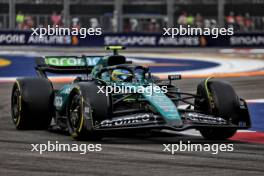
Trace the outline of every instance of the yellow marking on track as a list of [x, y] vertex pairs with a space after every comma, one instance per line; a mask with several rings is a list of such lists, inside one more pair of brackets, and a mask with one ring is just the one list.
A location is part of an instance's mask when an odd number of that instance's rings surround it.
[[3, 58], [0, 58], [0, 67], [5, 67], [11, 64], [11, 61], [8, 60]]

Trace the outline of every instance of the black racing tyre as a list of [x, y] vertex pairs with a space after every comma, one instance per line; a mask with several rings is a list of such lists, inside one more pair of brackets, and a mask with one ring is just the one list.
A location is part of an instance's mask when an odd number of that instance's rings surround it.
[[[106, 95], [106, 93], [101, 93], [98, 87], [99, 86], [104, 86], [104, 85], [97, 82], [95, 82], [91, 81], [93, 82], [83, 83], [79, 83], [79, 85], [82, 89], [83, 96], [84, 95], [85, 95], [85, 99], [89, 102], [91, 107], [93, 110], [93, 114], [92, 114], [95, 121], [100, 121], [104, 120], [110, 116], [112, 112], [111, 101], [111, 94]], [[105, 87], [103, 90], [105, 91]]]
[[[68, 117], [67, 123], [69, 132], [72, 137], [77, 140], [99, 140], [103, 137], [101, 134], [95, 131], [93, 127], [94, 123], [100, 122], [101, 120], [106, 119], [110, 114], [109, 109], [109, 97], [104, 94], [98, 94], [97, 85], [95, 82], [89, 82], [87, 83], [78, 83], [79, 88], [74, 89], [71, 93], [70, 98], [68, 105], [67, 115]], [[85, 112], [85, 108], [87, 112], [89, 108], [89, 113]]]
[[25, 130], [34, 129], [38, 130], [43, 129], [47, 129], [50, 125], [53, 113], [53, 108], [52, 104], [53, 96], [53, 88], [51, 83], [49, 80], [40, 78], [24, 78], [22, 79], [17, 79], [13, 86], [11, 100], [11, 113], [12, 119], [17, 129]]
[[218, 128], [210, 128], [206, 129], [201, 129], [199, 130], [202, 135], [205, 139], [212, 140], [225, 140], [231, 137], [235, 134], [237, 130], [232, 128], [222, 128], [216, 129]]
[[[208, 81], [207, 86], [208, 84], [208, 89], [211, 99], [206, 95], [208, 94], [206, 89], [205, 82], [200, 83], [197, 88], [197, 95], [201, 97], [201, 98], [195, 100], [196, 109], [198, 109], [205, 112], [205, 113], [212, 114], [216, 116], [221, 117], [233, 124], [238, 124], [239, 112], [239, 99], [231, 85], [225, 82], [215, 81]], [[219, 140], [223, 140], [232, 137], [236, 132], [236, 128], [207, 128], [199, 130], [202, 135], [205, 139]]]

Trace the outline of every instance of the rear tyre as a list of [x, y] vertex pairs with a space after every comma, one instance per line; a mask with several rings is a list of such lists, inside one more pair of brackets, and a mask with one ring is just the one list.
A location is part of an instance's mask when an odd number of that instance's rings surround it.
[[23, 79], [19, 79], [14, 83], [12, 91], [11, 102], [11, 113], [12, 119], [17, 129], [25, 130], [34, 129], [38, 130], [43, 129], [47, 129], [49, 126], [52, 118], [53, 112], [52, 104], [53, 90], [51, 82], [45, 79], [37, 78], [25, 78]]
[[[233, 124], [238, 124], [239, 112], [238, 113], [239, 107], [239, 99], [231, 85], [228, 84], [228, 83], [216, 81], [209, 81], [207, 84], [208, 90], [206, 90], [206, 82], [200, 83], [197, 88], [197, 95], [201, 96], [195, 100], [195, 104], [200, 108], [195, 108], [197, 109], [206, 112], [204, 113], [212, 114], [216, 116], [224, 118], [227, 121]], [[205, 139], [216, 140], [223, 140], [232, 137], [236, 132], [236, 128], [208, 128], [204, 129], [199, 130], [202, 135]]]

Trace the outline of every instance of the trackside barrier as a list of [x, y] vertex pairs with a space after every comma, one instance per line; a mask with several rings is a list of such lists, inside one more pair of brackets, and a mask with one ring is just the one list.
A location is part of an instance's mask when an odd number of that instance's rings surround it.
[[232, 36], [221, 36], [220, 34], [218, 38], [213, 38], [210, 36], [178, 36], [174, 38], [168, 37], [161, 34], [137, 33], [103, 33], [102, 35], [92, 36], [87, 36], [86, 38], [82, 38], [79, 36], [50, 36], [46, 35], [42, 37], [36, 36], [32, 36], [32, 31], [16, 31], [2, 30], [0, 33], [0, 45], [19, 45], [42, 46], [66, 46], [89, 47], [97, 47], [109, 45], [120, 45], [134, 47], [248, 47], [264, 47], [264, 33], [243, 33], [235, 34]]

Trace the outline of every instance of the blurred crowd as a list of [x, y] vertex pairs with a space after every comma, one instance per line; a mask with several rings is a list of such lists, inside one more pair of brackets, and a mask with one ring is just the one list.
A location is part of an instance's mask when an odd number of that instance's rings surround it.
[[[167, 21], [166, 17], [163, 21], [155, 19], [144, 20], [144, 21], [132, 18], [132, 19], [127, 20], [124, 27], [124, 31], [127, 32], [135, 32], [140, 31], [142, 25], [140, 24], [143, 23], [144, 23], [143, 27], [143, 31], [148, 32], [158, 32], [162, 31], [162, 28], [167, 26]], [[180, 25], [184, 26], [197, 27], [203, 28], [204, 27], [212, 28], [217, 26], [217, 23], [215, 19], [205, 18], [199, 13], [198, 13], [194, 15], [190, 13], [189, 15], [187, 12], [182, 12], [176, 19], [176, 25], [168, 27], [177, 27]]]
[[[161, 32], [163, 27], [167, 27], [168, 20], [167, 17], [163, 18], [132, 18], [125, 18], [123, 21], [123, 32]], [[62, 13], [54, 12], [48, 16], [48, 19], [43, 23], [36, 24], [36, 19], [32, 16], [23, 14], [21, 11], [16, 14], [16, 25], [17, 29], [27, 30], [33, 27], [45, 27], [48, 25], [63, 27], [65, 23], [63, 20]], [[263, 30], [264, 26], [264, 16], [259, 23], [256, 23], [250, 15], [249, 13], [243, 14], [234, 14], [234, 12], [230, 12], [228, 16], [225, 17], [225, 21], [226, 27], [233, 27], [237, 31], [244, 31]], [[174, 25], [168, 27], [176, 27], [180, 25], [185, 26], [207, 28], [218, 27], [217, 20], [214, 18], [205, 17], [198, 13], [194, 15], [192, 13], [182, 12], [179, 16], [175, 18]], [[113, 17], [108, 19], [108, 23], [100, 21], [100, 18], [91, 18], [90, 16], [88, 20], [83, 20], [78, 17], [72, 17], [70, 22], [70, 26], [75, 28], [86, 27], [93, 27], [91, 28], [101, 27], [104, 29], [109, 29], [105, 32], [116, 32], [117, 26], [117, 21]], [[104, 26], [107, 24], [109, 26]]]
[[192, 27], [205, 28], [210, 28], [217, 27], [217, 21], [213, 18], [207, 18], [203, 16], [199, 13], [197, 13], [194, 17], [194, 15], [190, 13], [182, 12], [179, 16], [177, 20], [177, 25], [187, 26], [188, 25]]
[[236, 30], [234, 31], [251, 31], [255, 29], [255, 25], [252, 18], [251, 17], [249, 13], [244, 14], [246, 15], [239, 14], [235, 15], [234, 12], [230, 12], [228, 16], [227, 15], [225, 20], [226, 22], [226, 26], [228, 27], [232, 27]]
[[[17, 29], [26, 30], [30, 29], [33, 27], [46, 27], [49, 25], [59, 27], [64, 27], [65, 22], [63, 20], [62, 14], [54, 11], [49, 17], [47, 20], [43, 20], [47, 22], [36, 24], [36, 20], [34, 20], [34, 17], [30, 15], [27, 15], [23, 14], [21, 11], [17, 13], [16, 18], [16, 27]], [[78, 28], [78, 30], [81, 26], [80, 19], [77, 17], [72, 17], [70, 23], [70, 27]], [[94, 28], [99, 27], [99, 23], [97, 18], [90, 18], [88, 27], [90, 27]], [[84, 26], [86, 26], [85, 24]]]
[[26, 30], [31, 28], [34, 27], [34, 21], [32, 17], [33, 16], [28, 15], [24, 15], [21, 11], [19, 11], [16, 16], [16, 28], [19, 29]]
[[[49, 24], [35, 24], [35, 21], [31, 15], [26, 15], [19, 11], [16, 16], [16, 25], [17, 29], [25, 30], [29, 29], [33, 27], [44, 27], [48, 25]], [[55, 25], [62, 26], [63, 22], [62, 21], [62, 15], [55, 12], [53, 12], [50, 16], [49, 22], [50, 21], [52, 26], [57, 26]]]

